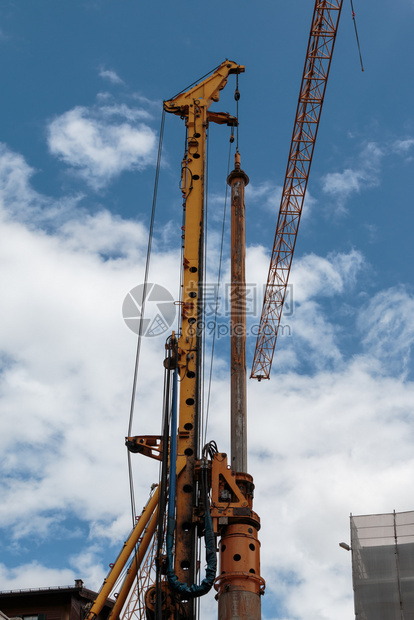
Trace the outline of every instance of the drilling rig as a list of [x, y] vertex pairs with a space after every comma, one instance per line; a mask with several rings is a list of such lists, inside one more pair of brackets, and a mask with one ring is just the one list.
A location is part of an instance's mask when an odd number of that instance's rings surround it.
[[[192, 620], [198, 617], [197, 600], [211, 590], [216, 592], [219, 620], [260, 620], [265, 583], [260, 568], [259, 516], [253, 510], [254, 483], [247, 466], [245, 218], [245, 188], [250, 180], [241, 167], [240, 152], [236, 151], [234, 169], [226, 179], [231, 189], [231, 400], [230, 411], [231, 433], [231, 455], [220, 452], [216, 441], [200, 446], [200, 429], [202, 374], [205, 219], [206, 139], [209, 124], [214, 123], [238, 128], [238, 117], [209, 109], [217, 101], [230, 76], [245, 72], [244, 66], [226, 59], [208, 77], [164, 103], [164, 112], [178, 116], [185, 122], [186, 144], [181, 167], [181, 188], [183, 207], [182, 297], [179, 302], [181, 318], [179, 330], [166, 340], [163, 426], [161, 435], [130, 436], [126, 438], [127, 450], [158, 460], [160, 464], [160, 479], [116, 561], [113, 565], [86, 619], [94, 620], [127, 566], [110, 619]], [[303, 204], [343, 0], [316, 0], [295, 120], [253, 367], [251, 376], [260, 380], [269, 376]], [[200, 577], [198, 546], [199, 539], [205, 539], [205, 578]], [[217, 550], [219, 554], [219, 568], [217, 572]]]

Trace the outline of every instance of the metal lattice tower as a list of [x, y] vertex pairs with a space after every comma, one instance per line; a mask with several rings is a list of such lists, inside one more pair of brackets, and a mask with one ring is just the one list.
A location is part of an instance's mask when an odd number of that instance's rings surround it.
[[343, 0], [327, 1], [317, 1], [315, 5], [300, 92], [282, 195], [270, 265], [251, 376], [259, 380], [269, 378], [291, 266], [306, 190], [330, 67]]

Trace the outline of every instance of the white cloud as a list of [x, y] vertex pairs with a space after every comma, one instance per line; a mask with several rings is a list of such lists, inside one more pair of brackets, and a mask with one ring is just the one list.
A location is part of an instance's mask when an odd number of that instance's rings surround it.
[[[257, 185], [249, 183], [246, 188], [246, 202], [247, 208], [252, 203], [256, 203], [262, 208], [274, 215], [276, 224], [276, 218], [279, 211], [283, 188], [282, 186], [266, 181]], [[316, 201], [307, 189], [303, 206], [302, 219], [307, 218]]]
[[384, 149], [374, 142], [369, 142], [364, 146], [354, 167], [350, 168], [346, 168], [343, 172], [335, 172], [326, 174], [322, 179], [322, 187], [324, 192], [334, 197], [337, 201], [337, 212], [343, 211], [345, 203], [351, 194], [360, 192], [362, 188], [366, 188], [378, 185], [380, 177], [380, 167], [382, 159], [385, 153]]
[[119, 85], [124, 84], [124, 82], [118, 75], [115, 71], [101, 68], [99, 72], [99, 76], [106, 80], [107, 80], [113, 84], [115, 84]]
[[74, 585], [74, 578], [82, 578], [71, 569], [55, 569], [43, 566], [38, 562], [34, 561], [11, 569], [0, 563], [0, 579], [3, 591], [34, 588], [49, 587], [56, 585]]
[[[149, 126], [142, 124], [134, 124], [139, 117], [146, 116], [141, 112], [132, 110], [126, 106], [106, 106], [102, 108], [90, 109], [83, 107], [77, 107], [54, 119], [48, 126], [48, 143], [50, 151], [74, 170], [94, 189], [102, 188], [123, 172], [129, 170], [140, 170], [154, 162], [155, 133]], [[123, 122], [109, 122], [107, 118], [115, 115], [126, 120]]]
[[[1, 205], [0, 260], [2, 295], [0, 330], [0, 387], [2, 463], [0, 521], [8, 545], [19, 553], [15, 568], [0, 566], [3, 589], [64, 585], [82, 577], [89, 588], [98, 588], [105, 572], [103, 564], [108, 545], [119, 539], [119, 550], [130, 525], [124, 437], [126, 430], [136, 340], [122, 322], [121, 307], [124, 294], [142, 279], [145, 242], [143, 227], [102, 212], [92, 215], [73, 210], [35, 192], [29, 183], [32, 171], [23, 158], [4, 149], [0, 158]], [[267, 593], [263, 599], [263, 617], [275, 618], [275, 605], [283, 607], [285, 620], [349, 620], [353, 613], [350, 557], [337, 544], [349, 535], [348, 514], [413, 509], [409, 493], [414, 467], [412, 448], [414, 387], [399, 370], [390, 372], [389, 360], [403, 356], [405, 370], [411, 362], [413, 299], [403, 288], [385, 290], [366, 303], [355, 323], [364, 334], [364, 345], [346, 356], [338, 343], [336, 317], [326, 314], [324, 299], [342, 305], [353, 294], [366, 261], [358, 250], [322, 256], [312, 254], [294, 264], [298, 306], [296, 342], [309, 348], [315, 362], [312, 376], [280, 366], [269, 382], [249, 383], [249, 469], [256, 483], [255, 509], [262, 519], [262, 573], [267, 581]], [[164, 341], [144, 342], [134, 433], [158, 433], [161, 414]], [[224, 359], [218, 359], [220, 375], [213, 380], [208, 438], [219, 440], [219, 450], [227, 450], [229, 391]], [[27, 561], [24, 548], [28, 541], [51, 540], [76, 541], [81, 536], [82, 551], [70, 549], [62, 569]], [[138, 509], [147, 501], [150, 484], [158, 479], [158, 464], [138, 455], [133, 459]], [[154, 252], [152, 279], [170, 287], [180, 262], [178, 253]], [[47, 234], [36, 222], [26, 223], [30, 204], [48, 219], [50, 212], [59, 213], [60, 204], [66, 213]], [[266, 271], [267, 259], [262, 247], [249, 248], [249, 278]], [[291, 338], [282, 353], [300, 360], [302, 354]], [[207, 619], [216, 615], [214, 598], [203, 601]], [[68, 532], [68, 516], [75, 519], [74, 531]], [[88, 532], [79, 532], [79, 521]]]
[[[255, 508], [263, 521], [259, 535], [262, 545], [262, 575], [267, 579], [267, 592], [262, 602], [265, 610], [264, 617], [283, 617], [304, 620], [323, 617], [329, 620], [349, 620], [353, 611], [350, 556], [337, 546], [340, 541], [349, 539], [349, 513], [360, 514], [412, 509], [411, 499], [407, 494], [414, 469], [414, 460], [411, 452], [414, 385], [391, 377], [379, 379], [375, 375], [375, 361], [361, 356], [332, 372], [323, 370], [311, 376], [281, 370], [274, 374], [270, 382], [249, 382], [248, 406], [249, 471], [254, 477], [256, 487]], [[211, 411], [224, 411], [227, 403], [224, 394], [229, 391], [224, 378], [222, 384], [216, 385]], [[214, 414], [211, 421], [210, 436], [217, 438], [227, 434], [227, 422]], [[286, 616], [273, 615], [267, 603], [280, 595], [286, 608]]]
[[[251, 466], [253, 472], [260, 462], [260, 452], [270, 455], [260, 467], [260, 483], [265, 488], [257, 491], [257, 508], [271, 526], [271, 514], [265, 504], [278, 497], [277, 525], [272, 528], [273, 540], [263, 551], [263, 560], [266, 566], [277, 566], [286, 572], [293, 571], [299, 582], [288, 590], [289, 606], [292, 616], [303, 618], [313, 617], [324, 599], [326, 609], [336, 609], [335, 618], [350, 617], [333, 603], [338, 593], [350, 603], [350, 559], [336, 545], [349, 535], [348, 517], [350, 510], [355, 514], [386, 511], [392, 506], [402, 510], [410, 508], [410, 500], [403, 495], [414, 465], [410, 450], [411, 441], [407, 435], [412, 419], [413, 387], [394, 380], [382, 383], [373, 378], [367, 368], [355, 360], [347, 369], [333, 373], [322, 373], [312, 378], [291, 374], [275, 380], [274, 386], [253, 387], [255, 394], [255, 411], [261, 411], [260, 424], [257, 415], [250, 431], [253, 451], [257, 456]], [[331, 583], [330, 571], [340, 574], [325, 600], [326, 584]], [[274, 433], [260, 434], [258, 427], [274, 429]], [[265, 469], [274, 471], [271, 480], [265, 478]], [[405, 421], [401, 416], [402, 411], [407, 417]]]
[[410, 369], [411, 354], [414, 338], [414, 298], [402, 287], [395, 287], [385, 291], [381, 291], [374, 296], [359, 317], [359, 328], [363, 336], [363, 341], [368, 350], [381, 362], [381, 366], [386, 373], [406, 375]]
[[159, 110], [161, 109], [163, 104], [162, 100], [156, 100], [150, 99], [146, 97], [139, 93], [133, 93], [131, 96], [132, 99], [137, 101], [141, 104], [140, 105], [156, 109], [154, 110]]
[[314, 254], [309, 254], [293, 263], [291, 279], [294, 289], [295, 301], [300, 303], [306, 300], [328, 296], [329, 297], [340, 294], [347, 288], [348, 289], [356, 283], [356, 279], [364, 265], [364, 258], [360, 251], [354, 250], [348, 253], [333, 253], [325, 257], [318, 256]]
[[335, 172], [329, 173], [322, 177], [322, 188], [325, 193], [333, 197], [336, 201], [336, 211], [342, 214], [345, 210], [345, 205], [347, 201], [352, 194], [359, 193], [363, 190], [380, 185], [382, 164], [385, 157], [390, 154], [395, 154], [407, 158], [407, 162], [411, 160], [410, 152], [414, 144], [414, 139], [409, 137], [385, 143], [381, 145], [375, 142], [368, 142], [363, 146], [359, 155], [353, 165], [346, 168], [341, 172]]
[[7, 204], [8, 209], [15, 214], [20, 213], [30, 207], [36, 212], [43, 206], [45, 201], [36, 194], [32, 189], [30, 185], [30, 179], [34, 172], [21, 155], [14, 152], [7, 148], [6, 144], [0, 143], [0, 199], [3, 205]]
[[[122, 443], [126, 428], [135, 338], [122, 321], [121, 310], [124, 295], [142, 279], [147, 239], [142, 226], [113, 216], [104, 210], [92, 216], [76, 210], [67, 213], [49, 234], [25, 221], [30, 204], [43, 205], [43, 214], [48, 220], [48, 211], [57, 212], [59, 205], [31, 190], [29, 182], [31, 171], [22, 158], [4, 151], [0, 173], [4, 188], [1, 215], [0, 267], [2, 292], [0, 339], [0, 400], [3, 413], [0, 443], [4, 455], [0, 513], [0, 524], [9, 528], [9, 538], [18, 541], [35, 532], [40, 539], [62, 528], [62, 514], [75, 514], [94, 523], [97, 528], [113, 519], [113, 510], [98, 488], [104, 479], [111, 489], [110, 505], [118, 504], [117, 513], [128, 513], [128, 494], [126, 481], [119, 483], [116, 472], [124, 471], [125, 448]], [[140, 369], [148, 386], [163, 372], [158, 357], [163, 355], [163, 339], [153, 351], [144, 344], [146, 362], [154, 355], [154, 368], [160, 368], [153, 378], [147, 364]], [[161, 253], [153, 261], [154, 279], [170, 288], [176, 276], [164, 263]], [[21, 200], [27, 203], [10, 218], [9, 199], [14, 197], [16, 180], [22, 189]], [[145, 408], [157, 419], [158, 399]], [[22, 507], [31, 515], [31, 519], [20, 519]], [[141, 462], [141, 467], [151, 473], [151, 464]], [[94, 495], [95, 508], [86, 508]], [[97, 466], [99, 471], [97, 478], [93, 473]], [[20, 447], [15, 451], [16, 436]]]
[[9, 218], [24, 221], [29, 228], [33, 228], [41, 223], [50, 227], [59, 226], [62, 222], [71, 217], [75, 209], [79, 208], [79, 203], [83, 197], [81, 194], [66, 196], [62, 199], [51, 199], [34, 191], [31, 185], [31, 178], [36, 172], [25, 160], [21, 155], [12, 151], [4, 144], [0, 143], [0, 217], [6, 213]]
[[280, 204], [280, 200], [282, 192], [282, 187], [267, 181], [257, 185], [250, 183], [246, 186], [246, 203], [253, 202], [259, 202], [264, 207], [274, 213], [278, 211]]
[[[301, 364], [310, 362], [315, 369], [322, 369], [342, 362], [339, 342], [342, 328], [329, 320], [324, 305], [327, 299], [336, 298], [340, 299], [354, 289], [361, 272], [366, 268], [365, 259], [359, 251], [353, 250], [348, 253], [332, 253], [325, 257], [310, 254], [294, 261], [289, 281], [288, 302], [285, 306], [282, 316], [274, 364], [274, 373], [283, 370], [299, 368]], [[262, 246], [247, 249], [247, 281], [251, 283], [260, 282], [268, 268], [268, 259]], [[259, 294], [257, 315], [250, 320], [257, 324], [260, 317], [263, 294], [260, 283], [258, 287]], [[293, 340], [288, 346], [286, 340]]]
[[96, 97], [98, 102], [106, 102], [112, 100], [113, 100], [113, 95], [110, 93], [106, 91], [102, 91], [104, 92], [99, 92]]
[[407, 139], [400, 139], [395, 141], [393, 145], [393, 149], [399, 154], [404, 155], [408, 153], [414, 145], [414, 139], [410, 138], [405, 138]]
[[330, 173], [325, 176], [323, 182], [323, 190], [327, 193], [344, 196], [345, 198], [352, 193], [360, 191], [361, 183], [363, 180], [363, 175], [360, 170], [347, 169], [340, 173]]
[[107, 572], [102, 565], [102, 549], [97, 545], [93, 545], [86, 551], [78, 554], [70, 555], [69, 562], [77, 576], [81, 575], [81, 578], [85, 584], [98, 584], [94, 587], [98, 590], [98, 586], [102, 585], [103, 581], [106, 576]]
[[60, 234], [66, 248], [78, 251], [86, 251], [114, 258], [127, 257], [130, 261], [134, 255], [137, 260], [142, 259], [142, 250], [147, 241], [147, 233], [142, 224], [124, 220], [118, 216], [114, 216], [104, 209], [94, 215], [82, 214], [76, 219], [71, 219], [62, 224], [60, 228]]
[[104, 117], [117, 117], [123, 118], [131, 122], [136, 122], [144, 119], [147, 120], [151, 119], [152, 115], [144, 109], [136, 108], [132, 108], [124, 104], [114, 104], [110, 106], [101, 106], [99, 110], [101, 115]]
[[0, 40], [1, 42], [5, 42], [9, 40], [10, 39], [10, 35], [6, 33], [5, 33], [3, 29], [0, 29]]

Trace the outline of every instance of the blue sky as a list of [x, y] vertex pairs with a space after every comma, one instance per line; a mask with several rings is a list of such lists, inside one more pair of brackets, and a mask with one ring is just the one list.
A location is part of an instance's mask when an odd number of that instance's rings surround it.
[[[121, 311], [125, 294], [142, 282], [162, 103], [229, 57], [247, 67], [240, 79], [240, 146], [243, 167], [250, 178], [247, 194], [247, 279], [260, 291], [266, 277], [314, 3], [310, 0], [291, 3], [272, 1], [155, 2], [91, 0], [0, 1], [1, 100], [0, 171], [0, 272], [2, 296], [0, 328], [0, 590], [71, 584], [78, 577], [91, 589], [98, 588], [131, 526], [125, 448], [135, 348], [135, 336], [124, 324]], [[292, 335], [280, 339], [270, 382], [249, 384], [249, 469], [256, 482], [255, 508], [262, 518], [262, 573], [267, 583], [262, 616], [268, 620], [345, 620], [353, 617], [350, 557], [337, 544], [349, 538], [349, 515], [412, 510], [414, 378], [413, 374], [414, 302], [412, 259], [414, 121], [412, 113], [414, 1], [354, 0], [365, 71], [360, 68], [349, 2], [345, 0], [291, 276], [295, 311], [283, 320]], [[185, 127], [178, 117], [167, 117], [151, 273], [151, 280], [167, 287], [177, 299], [181, 216], [179, 181]], [[145, 340], [134, 432], [158, 434], [161, 419], [163, 338]], [[216, 126], [210, 129], [209, 282], [215, 282], [229, 143], [229, 128]], [[218, 342], [208, 435], [228, 451], [228, 338]], [[137, 503], [143, 505], [158, 474], [155, 464], [137, 456], [134, 460]], [[214, 109], [235, 114], [232, 78]], [[215, 618], [215, 599], [205, 597], [203, 618]], [[224, 278], [229, 272], [228, 251], [224, 263]]]

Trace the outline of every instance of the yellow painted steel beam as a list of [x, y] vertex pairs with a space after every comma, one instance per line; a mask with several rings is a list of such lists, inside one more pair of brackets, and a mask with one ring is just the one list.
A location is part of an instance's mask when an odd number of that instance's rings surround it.
[[[182, 192], [185, 209], [183, 266], [183, 284], [181, 305], [182, 317], [181, 335], [178, 341], [178, 362], [180, 374], [180, 387], [177, 456], [185, 459], [185, 465], [180, 474], [177, 473], [176, 508], [175, 573], [181, 583], [195, 584], [195, 527], [193, 521], [193, 510], [196, 500], [195, 465], [199, 449], [199, 432], [201, 369], [201, 350], [202, 336], [200, 322], [202, 314], [202, 293], [203, 253], [206, 133], [209, 121], [233, 125], [238, 122], [228, 114], [212, 113], [210, 119], [208, 109], [213, 102], [217, 102], [230, 74], [244, 72], [244, 67], [226, 59], [209, 77], [187, 91], [164, 103], [164, 109], [168, 112], [178, 115], [185, 120], [187, 131], [186, 151], [182, 166]], [[185, 605], [187, 618], [193, 618], [193, 604], [190, 600]]]
[[107, 620], [118, 620], [120, 614], [133, 585], [136, 578], [142, 562], [144, 558], [156, 529], [158, 517], [158, 506], [154, 512], [142, 538], [138, 548], [128, 569], [124, 580], [117, 596], [115, 604]]
[[157, 487], [144, 509], [137, 523], [133, 529], [129, 537], [125, 542], [123, 548], [105, 580], [98, 595], [89, 612], [86, 620], [93, 620], [99, 614], [116, 583], [131, 554], [134, 550], [147, 525], [159, 502], [159, 487]]

